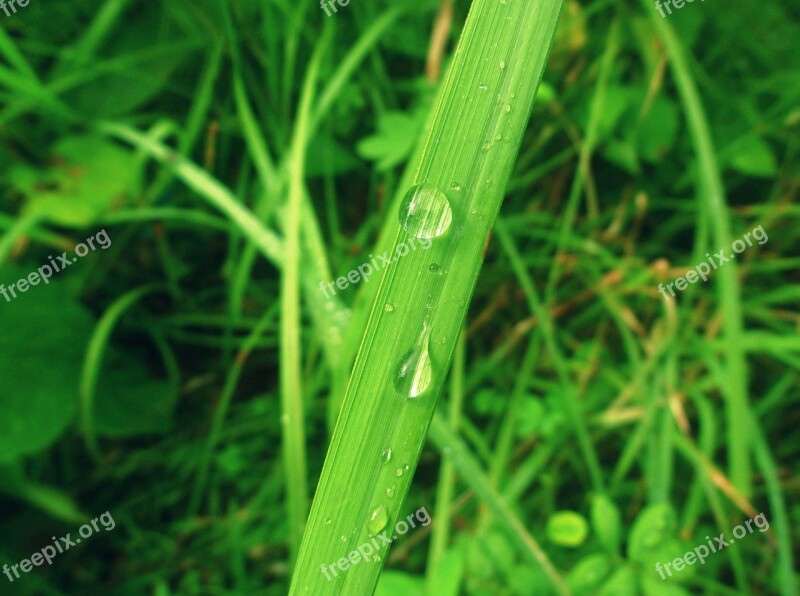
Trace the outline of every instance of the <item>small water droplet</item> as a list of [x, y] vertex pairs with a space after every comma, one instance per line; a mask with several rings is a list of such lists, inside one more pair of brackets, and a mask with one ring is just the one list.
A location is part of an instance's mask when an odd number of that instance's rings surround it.
[[492, 143], [487, 141], [483, 144], [482, 148], [484, 151], [488, 151], [491, 148], [492, 144]]
[[455, 191], [457, 192], [462, 190], [462, 185], [457, 182], [453, 182], [451, 185], [451, 190]]
[[504, 69], [506, 65], [505, 61], [503, 61], [501, 60], [499, 65], [500, 67], [500, 69]]
[[487, 84], [482, 82], [482, 83], [479, 84], [479, 89], [483, 91], [484, 91], [488, 88]]
[[405, 471], [408, 471], [410, 468], [408, 464], [405, 464], [402, 466]]
[[346, 542], [347, 540], [347, 536], [343, 535], [341, 537], [342, 542]]
[[381, 455], [381, 459], [384, 463], [388, 463], [391, 459], [392, 455], [392, 451], [391, 447], [386, 447], [388, 448], [384, 449]]
[[399, 217], [401, 225], [410, 234], [418, 238], [428, 239], [441, 236], [448, 230], [452, 222], [452, 208], [444, 193], [435, 186], [428, 184], [421, 184], [413, 187], [407, 192], [400, 208]]
[[441, 270], [440, 269], [439, 265], [434, 263], [430, 265], [429, 270], [433, 273], [437, 273]]
[[401, 477], [403, 474], [403, 469], [401, 468], [397, 468], [395, 474], [397, 477]]
[[401, 360], [394, 381], [394, 385], [397, 392], [412, 399], [420, 396], [431, 386], [432, 376], [432, 367], [429, 352], [430, 329], [427, 320], [416, 346], [407, 351]]
[[497, 134], [495, 138], [495, 140], [499, 141], [503, 139], [502, 134]]
[[507, 113], [509, 113], [511, 110], [512, 109], [510, 104], [505, 104], [503, 108], [503, 110]]
[[330, 524], [332, 520], [330, 518], [326, 518], [323, 522], [325, 525], [329, 525]]
[[373, 555], [373, 562], [379, 562], [381, 561], [381, 557], [380, 556], [376, 554], [377, 555]]
[[391, 312], [393, 311], [395, 307], [391, 303], [387, 303], [384, 307], [384, 311], [387, 312]]
[[386, 488], [386, 493], [388, 498], [393, 498], [395, 494], [396, 490], [394, 486], [393, 486]]
[[382, 506], [378, 506], [371, 514], [367, 525], [370, 532], [377, 534], [386, 527], [388, 520], [388, 513], [386, 507]]

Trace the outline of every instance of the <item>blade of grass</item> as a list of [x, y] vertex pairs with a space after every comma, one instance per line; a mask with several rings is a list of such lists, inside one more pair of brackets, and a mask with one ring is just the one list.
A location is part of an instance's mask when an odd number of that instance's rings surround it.
[[[369, 534], [389, 533], [407, 492], [462, 325], [481, 265], [484, 246], [498, 211], [530, 113], [561, 6], [561, 0], [544, 0], [533, 3], [475, 0], [437, 107], [435, 120], [414, 182], [439, 189], [431, 194], [441, 206], [444, 195], [452, 208], [452, 225], [433, 240], [429, 249], [409, 252], [384, 270], [325, 463], [290, 589], [291, 593], [372, 593], [385, 558], [377, 552], [372, 563], [357, 564], [327, 581], [320, 567], [337, 561], [359, 545], [369, 543]], [[431, 365], [430, 381], [421, 383], [417, 400], [403, 383], [404, 357], [412, 352]], [[405, 245], [414, 237], [395, 223], [394, 247]]]
[[310, 121], [311, 107], [321, 59], [330, 42], [330, 34], [324, 34], [309, 64], [300, 100], [290, 157], [288, 202], [285, 217], [285, 230], [286, 240], [284, 266], [281, 283], [280, 358], [280, 381], [283, 457], [287, 482], [287, 495], [289, 538], [292, 561], [299, 550], [308, 511], [308, 483], [306, 465], [302, 375], [300, 280], [302, 214], [307, 131]]
[[[738, 265], [733, 260], [717, 272], [718, 295], [723, 316], [723, 336], [725, 340], [725, 381], [722, 388], [725, 399], [727, 422], [727, 447], [731, 480], [746, 497], [752, 493], [749, 422], [751, 414], [748, 399], [747, 363], [742, 343], [744, 331]], [[685, 111], [689, 130], [697, 160], [696, 180], [699, 206], [712, 228], [716, 247], [731, 247], [730, 215], [706, 115], [691, 73], [683, 45], [676, 35], [671, 25], [654, 12], [648, 0], [642, 0], [643, 4], [664, 44], [677, 89]]]
[[[428, 558], [428, 580], [432, 582], [437, 565], [446, 551], [449, 541], [451, 517], [452, 512], [451, 508], [455, 491], [455, 472], [453, 464], [449, 459], [442, 459], [437, 490], [437, 501], [434, 513], [437, 523], [433, 525], [431, 535], [431, 545]], [[456, 347], [451, 376], [449, 419], [452, 430], [457, 432], [462, 411], [464, 394], [464, 380], [466, 360], [466, 333], [463, 332]]]
[[569, 594], [569, 590], [543, 550], [534, 538], [530, 534], [505, 500], [492, 485], [491, 481], [463, 442], [457, 436], [441, 416], [437, 414], [433, 419], [430, 429], [431, 439], [454, 464], [469, 486], [478, 494], [494, 515], [496, 520], [503, 526], [520, 551], [534, 564], [540, 566], [550, 579], [555, 589], [561, 594]]
[[502, 219], [498, 219], [496, 227], [497, 237], [508, 256], [513, 268], [527, 298], [531, 313], [535, 315], [541, 327], [545, 343], [554, 363], [557, 375], [564, 394], [565, 414], [572, 425], [590, 475], [594, 490], [602, 493], [604, 489], [603, 474], [595, 448], [589, 435], [581, 405], [578, 400], [578, 387], [572, 382], [567, 360], [558, 344], [555, 333], [555, 327], [549, 312], [545, 307], [530, 277], [512, 238], [506, 229]]
[[100, 451], [97, 443], [93, 415], [95, 397], [98, 380], [103, 368], [103, 359], [113, 331], [120, 318], [134, 305], [143, 298], [152, 293], [165, 291], [166, 287], [162, 284], [150, 284], [126, 293], [109, 306], [95, 328], [88, 346], [81, 375], [80, 390], [81, 418], [81, 428], [87, 448], [95, 459], [100, 459]]

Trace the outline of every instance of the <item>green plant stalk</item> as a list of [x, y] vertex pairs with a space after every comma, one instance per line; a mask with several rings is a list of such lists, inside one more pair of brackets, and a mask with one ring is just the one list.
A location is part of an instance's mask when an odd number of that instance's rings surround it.
[[[437, 501], [434, 514], [437, 520], [431, 531], [431, 545], [428, 558], [428, 580], [432, 581], [437, 566], [447, 549], [449, 540], [451, 519], [455, 488], [455, 471], [452, 462], [447, 459], [442, 459], [437, 490]], [[451, 375], [449, 421], [453, 430], [457, 432], [462, 413], [464, 393], [464, 380], [466, 360], [466, 330], [461, 336], [457, 345]]]
[[[561, 0], [499, 3], [493, 0], [474, 1], [445, 84], [415, 182], [431, 185], [447, 195], [454, 218], [447, 232], [432, 240], [429, 250], [414, 250], [383, 270], [378, 289], [321, 476], [290, 589], [291, 594], [322, 593], [368, 594], [374, 590], [386, 554], [381, 551], [326, 580], [323, 569], [370, 541], [370, 535], [386, 531], [390, 537], [418, 460], [482, 263], [483, 250], [498, 211], [529, 116], [562, 4]], [[428, 352], [432, 370], [431, 381], [418, 398], [410, 399], [394, 384], [408, 349], [421, 349], [423, 333], [429, 333]], [[394, 248], [412, 237], [396, 225]], [[391, 458], [381, 455], [391, 448]]]
[[280, 373], [282, 452], [287, 483], [286, 501], [288, 510], [289, 540], [292, 560], [299, 550], [306, 518], [308, 514], [308, 483], [306, 461], [302, 375], [301, 308], [301, 277], [300, 272], [302, 245], [301, 240], [306, 142], [312, 103], [321, 59], [328, 46], [330, 35], [324, 35], [317, 47], [307, 71], [301, 96], [291, 150], [285, 225], [285, 259], [281, 282], [280, 353]]
[[218, 405], [214, 412], [210, 431], [198, 465], [198, 472], [188, 510], [190, 516], [196, 515], [202, 502], [215, 449], [220, 441], [225, 421], [234, 395], [248, 358], [251, 352], [257, 348], [260, 340], [264, 334], [274, 322], [275, 316], [274, 309], [270, 309], [261, 318], [253, 328], [241, 347], [226, 378], [225, 384]]
[[81, 429], [87, 449], [95, 459], [100, 459], [100, 450], [97, 442], [94, 424], [93, 412], [97, 383], [103, 368], [103, 358], [115, 326], [124, 314], [141, 299], [152, 293], [167, 291], [167, 287], [163, 284], [156, 283], [143, 286], [125, 294], [108, 307], [95, 328], [88, 346], [81, 375], [79, 391], [81, 407], [80, 411]]
[[496, 229], [498, 240], [508, 256], [517, 277], [526, 296], [531, 313], [537, 317], [546, 346], [552, 358], [560, 384], [564, 393], [565, 414], [572, 425], [579, 446], [588, 469], [594, 490], [600, 493], [604, 492], [603, 472], [593, 443], [589, 433], [578, 395], [579, 388], [571, 379], [567, 358], [563, 354], [556, 338], [555, 327], [549, 312], [544, 305], [525, 267], [520, 254], [503, 221], [498, 219]]
[[[751, 415], [748, 399], [748, 373], [743, 343], [744, 329], [738, 267], [732, 260], [718, 271], [718, 294], [723, 315], [723, 336], [726, 342], [725, 355], [726, 383], [721, 387], [725, 398], [727, 422], [727, 447], [731, 481], [742, 494], [749, 497], [752, 493], [750, 450], [751, 446], [749, 423]], [[717, 248], [730, 247], [732, 240], [727, 203], [708, 123], [699, 94], [692, 77], [684, 50], [672, 27], [653, 10], [648, 0], [643, 0], [643, 5], [650, 14], [655, 27], [664, 43], [677, 88], [686, 112], [688, 126], [697, 159], [697, 184], [699, 208], [705, 212], [706, 220], [711, 223]]]
[[492, 485], [491, 481], [464, 443], [438, 413], [433, 419], [430, 429], [431, 439], [452, 462], [465, 481], [480, 497], [494, 515], [499, 525], [505, 529], [519, 551], [532, 563], [541, 567], [558, 593], [563, 595], [570, 593], [563, 580], [541, 547], [520, 521], [508, 503]]

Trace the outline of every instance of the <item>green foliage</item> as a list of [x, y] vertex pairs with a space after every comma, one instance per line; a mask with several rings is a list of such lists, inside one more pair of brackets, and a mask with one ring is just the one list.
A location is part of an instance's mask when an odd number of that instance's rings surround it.
[[[0, 293], [0, 563], [12, 565], [109, 510], [118, 524], [8, 584], [0, 573], [3, 594], [285, 594], [291, 590], [328, 594], [438, 595], [624, 594], [797, 594], [800, 345], [797, 314], [800, 232], [797, 184], [800, 114], [800, 22], [794, 5], [743, 0], [731, 8], [696, 1], [662, 19], [652, 3], [565, 2], [550, 44], [552, 0], [350, 2], [328, 18], [317, 4], [280, 0], [47, 3], [36, 0], [10, 16], [0, 13], [0, 283], [6, 288], [104, 228], [114, 242], [8, 302]], [[444, 193], [454, 215], [449, 234], [328, 298], [318, 288], [410, 240], [399, 211], [410, 188], [423, 181]], [[369, 519], [386, 519], [386, 530], [422, 505], [433, 519], [328, 582], [319, 571], [369, 539]], [[770, 236], [668, 301], [657, 290], [760, 225]], [[762, 511], [771, 525], [663, 580], [656, 569]], [[396, 390], [417, 384], [421, 395], [403, 401]]]

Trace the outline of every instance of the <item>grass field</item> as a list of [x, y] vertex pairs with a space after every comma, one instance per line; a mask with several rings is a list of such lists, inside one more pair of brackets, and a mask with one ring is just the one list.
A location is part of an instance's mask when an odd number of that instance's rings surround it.
[[249, 0], [5, 2], [0, 13], [0, 594], [41, 595], [86, 594], [377, 594], [381, 596], [799, 594], [797, 552], [800, 523], [800, 76], [800, 9], [790, 3], [599, 0], [410, 0], [406, 2]]

